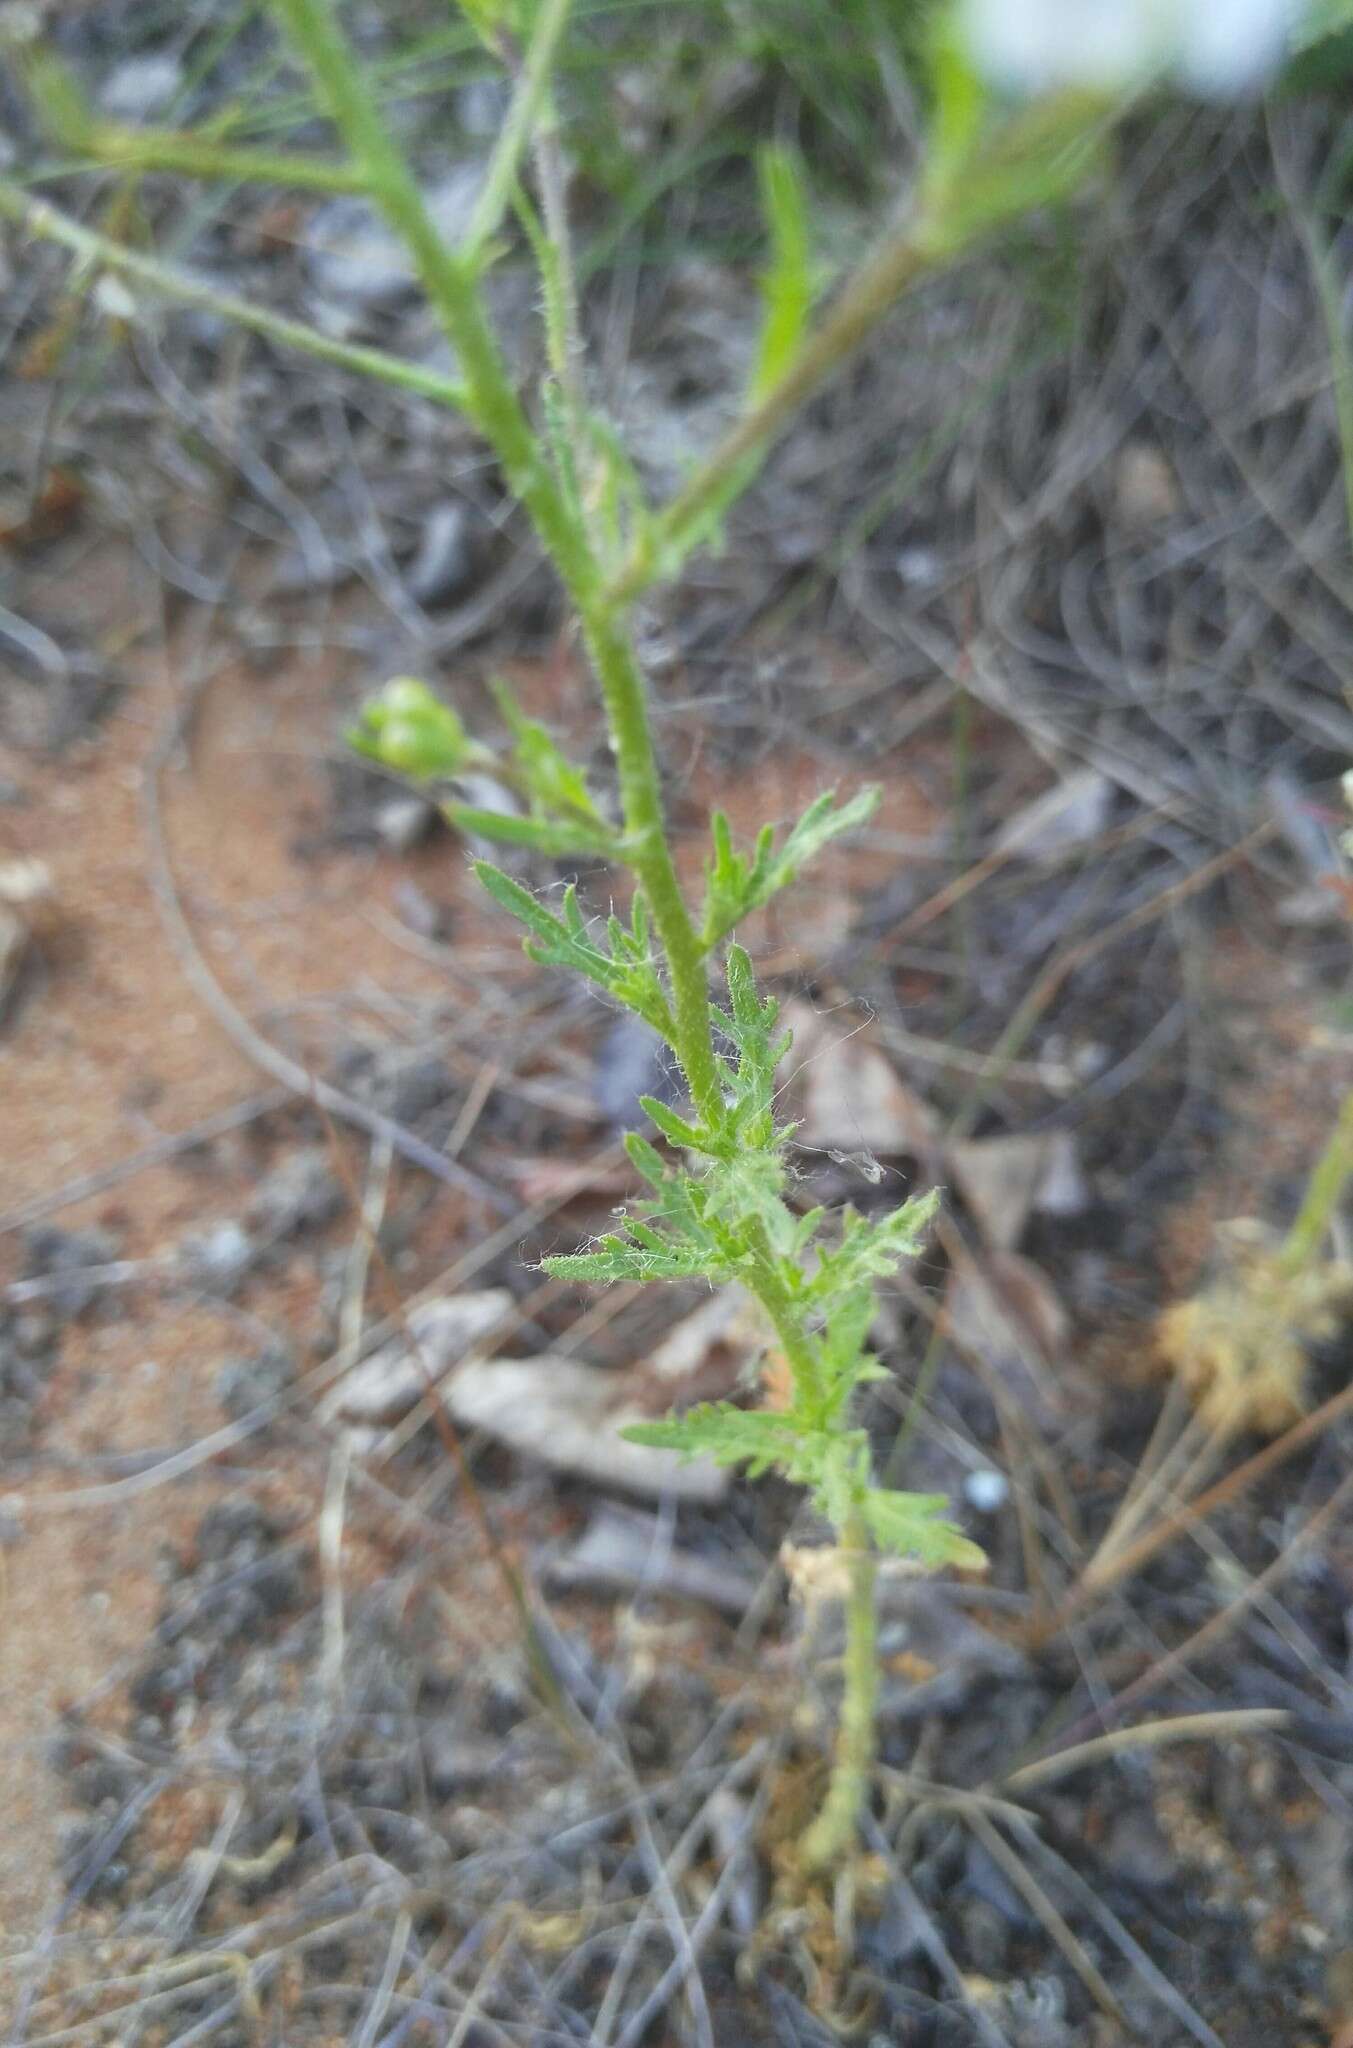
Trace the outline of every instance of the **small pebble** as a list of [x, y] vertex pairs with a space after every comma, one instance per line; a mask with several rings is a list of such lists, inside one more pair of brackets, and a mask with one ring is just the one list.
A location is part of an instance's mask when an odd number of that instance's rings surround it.
[[969, 1473], [963, 1483], [963, 1494], [969, 1505], [981, 1514], [993, 1514], [1004, 1506], [1009, 1496], [1009, 1482], [1005, 1475], [991, 1468]]
[[472, 567], [469, 543], [469, 514], [461, 502], [454, 500], [433, 506], [424, 521], [416, 553], [404, 576], [405, 584], [411, 596], [421, 605], [436, 605], [453, 596], [468, 580]]
[[384, 844], [393, 852], [400, 854], [408, 853], [429, 835], [439, 816], [436, 806], [417, 794], [396, 794], [382, 801], [375, 813], [376, 830]]
[[233, 1293], [258, 1256], [253, 1241], [238, 1221], [227, 1220], [184, 1240], [179, 1250], [179, 1257], [188, 1275], [202, 1285], [225, 1294]]
[[[306, 236], [306, 262], [313, 284], [323, 297], [343, 305], [369, 310], [394, 304], [414, 290], [414, 273], [405, 245], [384, 223], [372, 205], [364, 199], [342, 196], [323, 204], [311, 218]], [[442, 239], [452, 247], [464, 236], [481, 186], [484, 168], [473, 162], [457, 165], [424, 194], [427, 208]]]
[[109, 120], [135, 123], [149, 120], [163, 113], [179, 91], [182, 83], [182, 69], [177, 59], [165, 53], [128, 58], [116, 67], [104, 82], [99, 95], [100, 109]]

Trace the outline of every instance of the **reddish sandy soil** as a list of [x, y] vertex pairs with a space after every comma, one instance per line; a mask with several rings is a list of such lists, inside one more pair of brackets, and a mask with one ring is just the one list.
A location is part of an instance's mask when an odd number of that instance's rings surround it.
[[[257, 1097], [271, 1085], [235, 1049], [189, 988], [155, 907], [142, 778], [178, 707], [181, 676], [152, 643], [123, 656], [132, 683], [101, 730], [53, 763], [21, 763], [26, 802], [0, 814], [0, 855], [39, 857], [52, 871], [52, 909], [14, 1017], [0, 1039], [0, 1100], [5, 1105], [0, 1207], [8, 1219], [89, 1174], [133, 1159], [157, 1139]], [[160, 1598], [154, 1570], [162, 1546], [183, 1540], [214, 1488], [209, 1475], [146, 1489], [130, 1483], [115, 1504], [59, 1506], [55, 1497], [97, 1482], [89, 1457], [188, 1444], [222, 1422], [210, 1385], [233, 1333], [219, 1311], [137, 1291], [123, 1308], [96, 1315], [70, 1332], [45, 1403], [42, 1477], [25, 1485], [21, 1541], [5, 1552], [0, 1634], [0, 1937], [9, 1946], [33, 1931], [49, 1896], [56, 1815], [41, 1757], [57, 1708], [103, 1682], [144, 1638]], [[187, 751], [166, 775], [165, 829], [184, 901], [215, 971], [249, 1015], [338, 992], [363, 973], [418, 998], [445, 992], [439, 973], [385, 936], [371, 919], [391, 895], [390, 863], [333, 851], [316, 867], [296, 859], [291, 844], [326, 801], [319, 755], [333, 726], [329, 671], [304, 661], [266, 679], [226, 667], [205, 687]], [[253, 1124], [212, 1145], [208, 1176], [175, 1162], [139, 1171], [56, 1214], [63, 1228], [100, 1223], [116, 1230], [124, 1259], [154, 1258], [196, 1225], [241, 1211], [260, 1160]], [[300, 1306], [273, 1282], [252, 1308], [284, 1325]], [[17, 1239], [0, 1237], [0, 1271], [13, 1274]], [[118, 572], [104, 563], [105, 601], [117, 602]]]

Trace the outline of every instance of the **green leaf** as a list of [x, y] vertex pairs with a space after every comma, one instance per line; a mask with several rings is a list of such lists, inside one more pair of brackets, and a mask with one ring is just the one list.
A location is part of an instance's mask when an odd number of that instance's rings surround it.
[[[748, 1040], [757, 1040], [763, 1027], [767, 1035], [778, 1015], [778, 1005], [770, 998], [763, 1007], [757, 994], [752, 962], [745, 948], [735, 945], [730, 948], [726, 965], [726, 980], [735, 1024]], [[740, 1035], [739, 1045], [745, 1041]]]
[[604, 857], [614, 851], [615, 837], [604, 824], [594, 828], [584, 824], [490, 810], [451, 801], [442, 806], [445, 817], [462, 833], [523, 846], [554, 858], [568, 858], [573, 856]]
[[914, 1559], [929, 1567], [952, 1565], [971, 1570], [983, 1570], [988, 1562], [984, 1552], [945, 1517], [950, 1505], [945, 1496], [916, 1494], [871, 1488], [857, 1504], [875, 1543], [888, 1554]]
[[712, 1142], [710, 1133], [703, 1128], [691, 1124], [658, 1099], [646, 1095], [638, 1097], [638, 1106], [670, 1144], [681, 1150], [708, 1150]]
[[649, 1185], [661, 1191], [668, 1179], [666, 1168], [663, 1161], [652, 1144], [639, 1133], [631, 1132], [626, 1135], [624, 1142], [626, 1152], [635, 1168]]
[[913, 1559], [932, 1568], [948, 1564], [974, 1570], [986, 1567], [985, 1554], [945, 1517], [949, 1503], [942, 1497], [871, 1488], [868, 1477], [868, 1442], [863, 1432], [804, 1432], [791, 1414], [742, 1409], [729, 1402], [702, 1404], [681, 1416], [627, 1427], [622, 1433], [629, 1441], [678, 1452], [684, 1459], [707, 1458], [724, 1468], [744, 1467], [753, 1480], [774, 1470], [811, 1489], [818, 1506], [839, 1529], [856, 1513], [862, 1516], [874, 1543], [887, 1553]]
[[917, 1256], [923, 1245], [925, 1232], [941, 1202], [940, 1190], [930, 1190], [880, 1218], [866, 1219], [849, 1207], [843, 1212], [841, 1236], [838, 1245], [820, 1250], [818, 1268], [810, 1285], [810, 1297], [825, 1300], [877, 1279], [891, 1276], [903, 1260]]
[[754, 406], [781, 377], [798, 350], [807, 327], [815, 292], [810, 255], [808, 218], [798, 164], [792, 152], [779, 146], [765, 148], [757, 159], [762, 201], [770, 232], [770, 261], [761, 278], [762, 324], [755, 366], [749, 389], [749, 403]]
[[543, 943], [567, 945], [574, 937], [571, 927], [555, 917], [524, 887], [503, 871], [483, 860], [474, 863], [475, 875], [487, 892], [510, 914], [526, 925]]
[[515, 32], [517, 27], [515, 0], [459, 0], [460, 10], [496, 60], [500, 55], [500, 38], [504, 29]]
[[67, 149], [82, 153], [88, 149], [99, 126], [74, 72], [44, 43], [18, 49], [15, 53], [31, 97], [44, 125], [54, 139]]
[[[541, 385], [542, 413], [555, 476], [570, 525], [577, 534], [584, 534], [587, 528], [574, 453], [572, 407], [556, 377], [544, 378]], [[563, 346], [562, 307], [557, 297], [559, 272], [557, 257], [552, 249], [542, 276], [546, 296], [547, 328], [558, 328], [558, 345]]]
[[460, 718], [420, 680], [402, 676], [387, 683], [382, 691], [362, 708], [358, 723], [345, 736], [355, 751], [395, 771], [419, 780], [452, 779], [470, 766], [492, 765], [493, 757], [488, 750], [470, 739]]
[[844, 1529], [865, 1495], [869, 1485], [869, 1446], [864, 1431], [827, 1431], [822, 1432], [822, 1450], [813, 1491], [815, 1503], [836, 1530]]
[[794, 1415], [766, 1410], [745, 1410], [729, 1402], [703, 1403], [680, 1416], [634, 1426], [623, 1432], [630, 1440], [677, 1451], [686, 1457], [706, 1457], [727, 1468], [746, 1466], [748, 1478], [757, 1479], [774, 1470], [821, 1495], [825, 1490], [840, 1491], [828, 1476], [833, 1466], [840, 1481], [853, 1485], [853, 1465], [866, 1441], [860, 1431], [834, 1437], [820, 1432], [804, 1432]]
[[552, 1255], [541, 1260], [540, 1269], [550, 1277], [581, 1284], [650, 1283], [657, 1281], [708, 1278], [718, 1283], [732, 1276], [720, 1269], [700, 1247], [654, 1241], [648, 1245], [611, 1235], [603, 1238], [592, 1252], [569, 1255]]
[[1293, 45], [1297, 50], [1307, 48], [1325, 38], [1337, 35], [1353, 26], [1353, 0], [1307, 0], [1307, 5], [1299, 16], [1292, 35]]
[[967, 54], [951, 10], [941, 16], [938, 33], [933, 37], [928, 70], [933, 102], [926, 138], [925, 190], [934, 204], [953, 184], [981, 137], [988, 101], [985, 85]]
[[1074, 88], [1041, 97], [982, 137], [955, 166], [938, 165], [924, 178], [921, 197], [922, 239], [935, 259], [951, 258], [977, 238], [1037, 208], [1062, 202], [1075, 195], [1104, 155], [1116, 100], [1099, 93]]
[[614, 837], [588, 789], [582, 771], [565, 756], [545, 726], [523, 714], [506, 684], [497, 678], [490, 684], [496, 701], [514, 740], [512, 760], [530, 797], [547, 813], [568, 812], [603, 829], [610, 838]]
[[740, 1149], [730, 1158], [713, 1161], [700, 1183], [706, 1194], [706, 1214], [713, 1219], [721, 1219], [735, 1227], [755, 1218], [764, 1228], [774, 1251], [786, 1255], [792, 1250], [796, 1220], [781, 1199], [787, 1174], [780, 1153], [768, 1148]]
[[792, 1133], [792, 1125], [776, 1125], [774, 1111], [777, 1067], [791, 1041], [788, 1033], [775, 1034], [779, 1006], [772, 997], [762, 1002], [757, 995], [750, 960], [744, 950], [736, 945], [730, 948], [726, 967], [731, 1006], [728, 1012], [711, 1003], [709, 1017], [720, 1040], [727, 1040], [736, 1051], [735, 1064], [721, 1056], [718, 1064], [725, 1102], [713, 1130], [718, 1143], [707, 1148], [719, 1159], [730, 1160], [745, 1152], [778, 1152]]
[[638, 957], [640, 941], [635, 934], [644, 924], [642, 909], [636, 905], [634, 931], [626, 934], [614, 919], [611, 927], [620, 931], [624, 946], [620, 957], [604, 952], [588, 935], [572, 884], [563, 894], [564, 919], [556, 918], [527, 889], [492, 864], [481, 860], [474, 863], [476, 877], [498, 904], [525, 925], [532, 935], [524, 944], [529, 957], [539, 963], [567, 967], [604, 988], [617, 1002], [635, 1012], [671, 1043], [675, 1029], [657, 971], [649, 960]]
[[694, 552], [706, 546], [716, 554], [722, 551], [724, 518], [754, 480], [762, 461], [764, 449], [759, 447], [740, 461], [730, 462], [726, 470], [704, 497], [698, 516], [685, 520], [675, 538], [666, 537], [660, 514], [651, 520], [639, 539], [646, 544], [644, 586], [660, 581], [676, 582], [685, 561]]
[[780, 1469], [796, 1448], [796, 1425], [785, 1415], [757, 1410], [744, 1410], [726, 1402], [700, 1404], [679, 1417], [627, 1427], [622, 1433], [629, 1441], [677, 1451], [685, 1458], [708, 1457], [718, 1465], [729, 1468], [745, 1465], [751, 1478], [759, 1478], [772, 1469]]
[[833, 1298], [826, 1313], [821, 1355], [831, 1384], [848, 1388], [858, 1383], [866, 1362], [866, 1346], [878, 1307], [873, 1288], [866, 1283], [846, 1288]]
[[879, 790], [870, 786], [837, 809], [834, 791], [825, 792], [814, 800], [778, 849], [774, 848], [772, 827], [762, 828], [751, 856], [741, 854], [734, 848], [726, 815], [716, 811], [711, 820], [714, 853], [707, 867], [707, 887], [702, 923], [702, 943], [708, 948], [718, 943], [745, 916], [794, 880], [807, 861], [837, 836], [866, 821], [878, 803]]
[[866, 822], [876, 809], [881, 793], [877, 785], [869, 785], [840, 807], [835, 809], [835, 791], [821, 794], [802, 816], [776, 854], [770, 870], [771, 890], [777, 890], [795, 878], [804, 865], [832, 840]]
[[1339, 28], [1312, 41], [1298, 46], [1273, 89], [1275, 97], [1285, 99], [1345, 91], [1353, 73], [1353, 24]]
[[594, 466], [587, 487], [587, 503], [595, 506], [596, 520], [608, 569], [618, 569], [632, 548], [651, 540], [653, 516], [641, 479], [617, 431], [608, 419], [592, 412], [585, 422]]

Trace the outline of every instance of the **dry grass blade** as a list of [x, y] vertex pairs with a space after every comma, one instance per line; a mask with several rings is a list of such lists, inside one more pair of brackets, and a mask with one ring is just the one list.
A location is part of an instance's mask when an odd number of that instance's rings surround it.
[[[1034, 1644], [1047, 1642], [1095, 1606], [1111, 1588], [1134, 1574], [1169, 1544], [1236, 1498], [1320, 1436], [1346, 1414], [1353, 1413], [1353, 1387], [1346, 1387], [1201, 1495], [1105, 1561], [1097, 1570], [1088, 1569], [1053, 1616], [1033, 1625], [1029, 1633]], [[1325, 1518], [1353, 1486], [1352, 1474], [1318, 1513]]]
[[1177, 1988], [1168, 1979], [1074, 1867], [1049, 1847], [1030, 1823], [1018, 1819], [1012, 1824], [1031, 1860], [1042, 1861], [1072, 1896], [1087, 1916], [1095, 1920], [1118, 1951], [1128, 1961], [1152, 1994], [1203, 2048], [1224, 2048], [1228, 2047]]
[[1033, 1912], [1101, 2010], [1121, 2025], [1127, 2024], [1122, 2007], [1085, 1948], [1055, 1904], [1033, 1876], [1024, 1859], [1012, 1850], [979, 1806], [963, 1811], [961, 1818]]
[[[1039, 1018], [1068, 979], [1108, 949], [1167, 914], [1174, 907], [1196, 895], [1249, 858], [1276, 835], [1277, 825], [1270, 820], [1255, 828], [1240, 841], [1101, 930], [1061, 951], [1046, 967], [1023, 998], [988, 1057], [997, 1071], [1007, 1058], [1018, 1054]], [[968, 1136], [980, 1111], [981, 1093], [974, 1092], [954, 1121], [948, 1134], [951, 1141]]]
[[1175, 1742], [1214, 1739], [1287, 1727], [1293, 1719], [1290, 1709], [1243, 1709], [1206, 1712], [1120, 1728], [1095, 1739], [1046, 1755], [1016, 1769], [998, 1781], [1001, 1791], [1026, 1791], [1039, 1784], [1048, 1783], [1097, 1762], [1130, 1751], [1153, 1749]]
[[1157, 1662], [1105, 1705], [1105, 1712], [1118, 1713], [1135, 1701], [1154, 1692], [1220, 1643], [1249, 1611], [1289, 1573], [1308, 1549], [1353, 1502], [1353, 1471], [1345, 1477], [1319, 1509], [1314, 1512], [1267, 1567], [1215, 1616]]

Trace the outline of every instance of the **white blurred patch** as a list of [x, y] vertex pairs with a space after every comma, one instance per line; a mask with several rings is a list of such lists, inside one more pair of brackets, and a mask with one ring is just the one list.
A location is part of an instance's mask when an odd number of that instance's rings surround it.
[[1299, 0], [960, 0], [959, 24], [973, 62], [996, 86], [1018, 95], [1035, 96], [1065, 89], [1128, 90], [1163, 76], [1200, 97], [1227, 99], [1255, 90], [1282, 59], [1290, 35], [1304, 11]]

